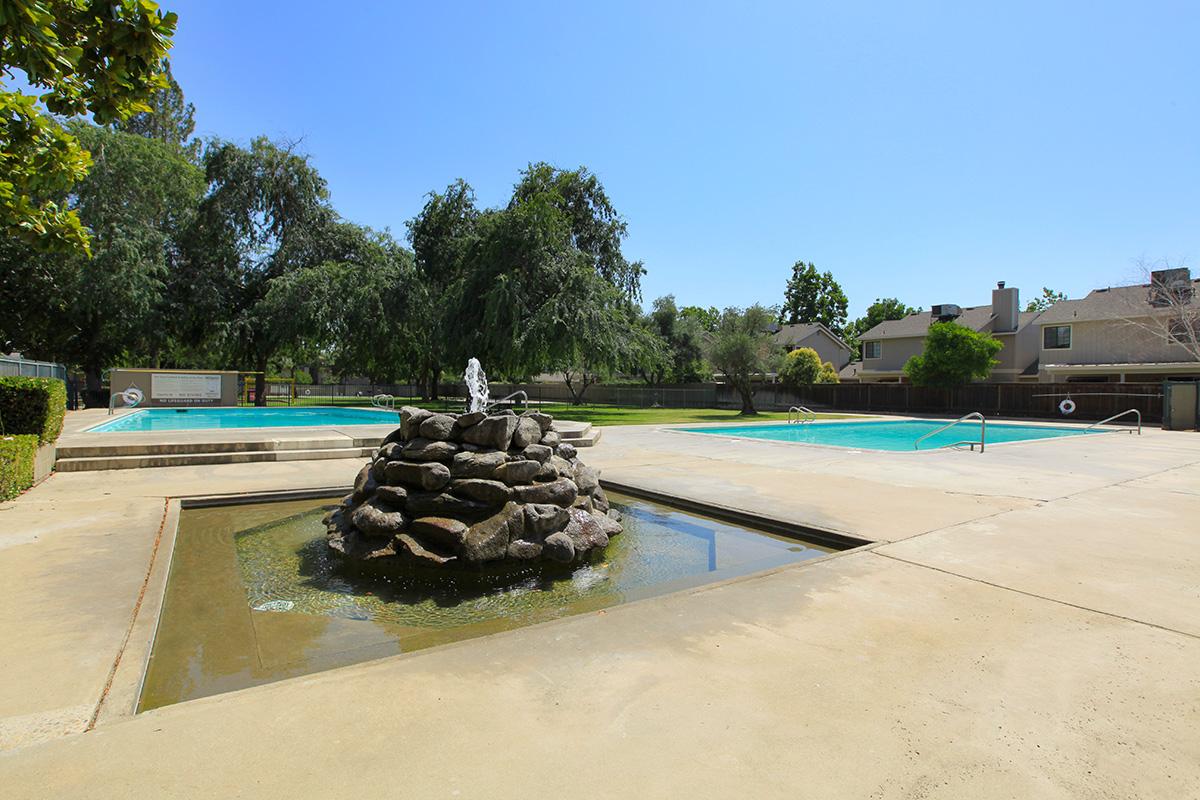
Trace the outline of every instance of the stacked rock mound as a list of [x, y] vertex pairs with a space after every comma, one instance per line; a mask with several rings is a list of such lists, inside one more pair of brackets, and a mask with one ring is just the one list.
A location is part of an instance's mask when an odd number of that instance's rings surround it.
[[574, 445], [562, 442], [550, 416], [539, 412], [488, 414], [476, 412], [453, 415], [404, 406], [401, 410], [401, 425], [385, 441], [355, 479], [354, 490], [325, 519], [329, 547], [352, 560], [444, 566], [474, 566], [497, 562], [527, 562], [541, 560], [565, 564], [582, 561], [608, 544], [609, 537], [621, 531], [618, 512], [610, 507], [595, 470], [579, 462]]

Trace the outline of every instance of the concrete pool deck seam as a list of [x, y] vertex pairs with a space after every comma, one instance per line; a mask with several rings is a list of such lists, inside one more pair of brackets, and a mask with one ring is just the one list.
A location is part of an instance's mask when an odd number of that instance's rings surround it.
[[890, 559], [916, 567], [932, 570], [953, 577], [994, 588], [1006, 592], [1013, 592], [1031, 598], [1061, 605], [1085, 612], [1089, 612], [1110, 618], [1145, 626], [1168, 633], [1185, 636], [1200, 641], [1200, 635], [1144, 620], [1119, 614], [1024, 590], [976, 577], [962, 574], [948, 569], [901, 557], [881, 551], [890, 543], [881, 543], [868, 549], [875, 555]]
[[169, 515], [171, 503], [169, 498], [164, 501], [163, 512], [155, 539], [152, 546], [149, 564], [138, 594], [128, 626], [93, 712], [84, 731], [85, 733], [95, 728], [120, 667], [122, 660], [138, 621], [154, 570], [157, 561], [157, 557]]

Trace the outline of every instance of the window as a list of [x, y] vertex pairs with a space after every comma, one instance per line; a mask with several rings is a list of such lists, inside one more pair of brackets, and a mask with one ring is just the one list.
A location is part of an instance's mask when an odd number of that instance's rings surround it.
[[1071, 349], [1071, 325], [1064, 325], [1062, 326], [1043, 326], [1043, 349]]
[[881, 341], [869, 341], [864, 343], [864, 359], [881, 359], [882, 345]]

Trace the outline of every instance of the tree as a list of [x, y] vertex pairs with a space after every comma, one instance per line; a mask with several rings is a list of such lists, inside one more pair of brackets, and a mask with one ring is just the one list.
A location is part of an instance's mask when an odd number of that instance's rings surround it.
[[786, 286], [784, 303], [778, 321], [786, 324], [809, 323], [821, 323], [836, 334], [840, 335], [846, 323], [848, 302], [845, 294], [830, 272], [819, 273], [814, 264], [798, 261], [793, 267], [793, 273]]
[[813, 348], [802, 347], [793, 350], [786, 354], [778, 372], [778, 376], [783, 383], [790, 388], [797, 388], [818, 383], [822, 373], [823, 365], [817, 352]]
[[854, 353], [860, 353], [861, 337], [864, 333], [882, 322], [902, 319], [910, 314], [919, 313], [922, 309], [910, 307], [895, 298], [878, 298], [867, 309], [865, 315], [854, 320], [846, 328], [842, 336]]
[[1027, 303], [1025, 310], [1027, 312], [1038, 312], [1046, 310], [1056, 303], [1067, 299], [1067, 295], [1062, 292], [1055, 291], [1047, 287], [1043, 287], [1041, 295]]
[[102, 371], [127, 355], [156, 363], [172, 339], [174, 315], [167, 308], [167, 285], [180, 263], [180, 239], [192, 221], [204, 189], [203, 173], [175, 148], [164, 143], [73, 120], [67, 127], [74, 139], [93, 153], [94, 164], [89, 174], [60, 202], [92, 230], [92, 258], [79, 253], [42, 254], [23, 242], [8, 239], [0, 250], [0, 304], [7, 310], [0, 318], [0, 335], [6, 345], [32, 355], [84, 368], [89, 391], [99, 391]]
[[686, 383], [702, 380], [708, 371], [703, 361], [703, 343], [704, 329], [697, 318], [683, 315], [676, 306], [674, 296], [668, 295], [654, 300], [651, 312], [642, 316], [642, 324], [654, 336], [658, 343], [646, 349], [647, 359], [639, 371], [645, 381], [651, 385], [659, 385], [665, 382]]
[[227, 142], [214, 142], [205, 153], [204, 162], [208, 190], [185, 240], [189, 265], [175, 294], [187, 297], [176, 306], [189, 323], [193, 342], [216, 336], [230, 363], [253, 365], [256, 375], [256, 404], [265, 404], [265, 374], [272, 356], [295, 341], [295, 330], [278, 325], [277, 307], [267, 299], [273, 282], [295, 271], [329, 261], [330, 229], [336, 217], [328, 204], [326, 183], [307, 159], [286, 145], [276, 144], [261, 136], [246, 148]]
[[1153, 263], [1139, 260], [1138, 265], [1143, 275], [1145, 294], [1134, 292], [1120, 293], [1122, 320], [1131, 332], [1154, 346], [1178, 353], [1178, 360], [1200, 361], [1200, 280], [1191, 279], [1190, 270], [1182, 263], [1165, 260]]
[[454, 332], [462, 315], [468, 311], [463, 306], [472, 300], [462, 294], [462, 286], [472, 265], [470, 260], [477, 250], [479, 213], [472, 188], [461, 179], [449, 185], [443, 193], [430, 192], [425, 205], [415, 218], [407, 223], [409, 238], [414, 253], [415, 277], [412, 310], [418, 373], [421, 377], [425, 396], [436, 400], [438, 393], [438, 384], [443, 368], [453, 359], [465, 361], [465, 343]]
[[711, 306], [707, 308], [696, 306], [687, 306], [680, 309], [679, 314], [682, 319], [694, 321], [702, 331], [711, 333], [716, 330], [721, 318], [721, 312], [715, 307]]
[[821, 370], [815, 382], [818, 384], [836, 384], [840, 383], [840, 377], [837, 369], [832, 362], [827, 361], [822, 364]]
[[162, 66], [162, 72], [167, 87], [155, 93], [148, 100], [151, 110], [135, 113], [127, 119], [115, 123], [115, 128], [134, 134], [167, 142], [177, 147], [195, 162], [199, 157], [200, 141], [191, 138], [195, 128], [194, 116], [195, 108], [193, 104], [186, 102], [181, 88], [173, 76], [169, 62], [164, 60]]
[[47, 91], [37, 97], [17, 91], [0, 91], [0, 223], [9, 234], [43, 251], [88, 251], [89, 237], [76, 212], [63, 204], [62, 197], [86, 175], [91, 159], [77, 140], [42, 110], [64, 117], [88, 114], [102, 126], [149, 109], [147, 99], [167, 84], [160, 71], [178, 20], [174, 13], [162, 14], [150, 0], [117, 0], [113, 2], [90, 2], [86, 0], [6, 0], [0, 8], [0, 65], [7, 74], [20, 69], [31, 89]]
[[777, 355], [777, 348], [773, 343], [770, 327], [776, 315], [774, 310], [757, 305], [744, 309], [729, 307], [722, 314], [716, 328], [707, 338], [706, 355], [715, 368], [724, 374], [726, 380], [739, 394], [742, 404], [741, 416], [757, 414], [753, 404], [753, 379], [768, 371]]
[[416, 353], [411, 345], [418, 333], [409, 326], [411, 289], [415, 284], [412, 254], [385, 233], [378, 233], [347, 222], [336, 222], [327, 229], [325, 261], [286, 273], [271, 282], [263, 302], [264, 315], [286, 345], [293, 364], [311, 363], [319, 357], [341, 374], [367, 375], [375, 382], [393, 382]]
[[[642, 265], [626, 261], [619, 247], [626, 230], [599, 182], [584, 168], [567, 172], [536, 163], [524, 171], [508, 206], [478, 215], [461, 280], [453, 285], [449, 339], [484, 362], [492, 374], [527, 375], [545, 371], [563, 372], [577, 403], [588, 386], [605, 375], [639, 360], [638, 350], [647, 344], [630, 305], [638, 293]], [[413, 239], [419, 263], [422, 250]]]
[[998, 362], [995, 357], [1003, 347], [1002, 343], [988, 334], [977, 332], [951, 321], [934, 323], [930, 326], [924, 342], [923, 353], [910, 358], [904, 367], [904, 373], [915, 385], [932, 387], [951, 388], [963, 385], [974, 379], [986, 379]]

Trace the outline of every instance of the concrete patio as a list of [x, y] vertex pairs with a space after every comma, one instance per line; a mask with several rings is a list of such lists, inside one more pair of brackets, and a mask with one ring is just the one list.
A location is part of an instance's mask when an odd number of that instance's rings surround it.
[[[0, 578], [11, 592], [1, 608], [0, 781], [5, 797], [373, 796], [519, 798], [555, 796], [985, 798], [1200, 797], [1200, 435], [1158, 431], [997, 446], [986, 452], [877, 453], [725, 439], [646, 427], [606, 428], [604, 441], [585, 455], [608, 481], [866, 538], [878, 544], [822, 560], [529, 628], [179, 704], [132, 717], [122, 705], [121, 660], [145, 646], [151, 570], [163, 547], [164, 509], [171, 497], [345, 485], [355, 470], [351, 460], [234, 464], [60, 474], [13, 502], [0, 505]], [[595, 745], [575, 746], [581, 729]]]

